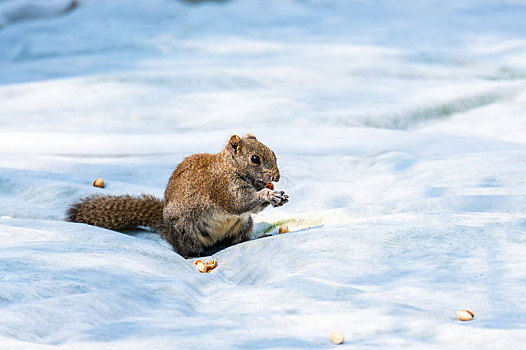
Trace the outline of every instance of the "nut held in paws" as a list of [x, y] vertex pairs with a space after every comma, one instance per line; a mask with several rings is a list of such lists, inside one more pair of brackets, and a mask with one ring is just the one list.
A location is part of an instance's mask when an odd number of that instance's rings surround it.
[[456, 312], [456, 314], [457, 318], [462, 321], [469, 321], [473, 319], [474, 317], [474, 313], [471, 311], [467, 309], [461, 309]]
[[102, 178], [98, 178], [94, 180], [93, 185], [95, 187], [104, 188], [105, 186], [104, 180]]
[[331, 342], [335, 344], [340, 344], [344, 343], [344, 338], [343, 334], [337, 331], [332, 331], [329, 337]]

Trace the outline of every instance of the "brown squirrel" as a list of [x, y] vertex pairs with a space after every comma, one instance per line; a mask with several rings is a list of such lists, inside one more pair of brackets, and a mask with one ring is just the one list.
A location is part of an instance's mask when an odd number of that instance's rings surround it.
[[172, 245], [174, 250], [185, 257], [199, 256], [218, 247], [225, 247], [249, 240], [251, 235], [253, 224], [251, 213], [258, 213], [270, 204], [276, 208], [288, 202], [288, 196], [283, 192], [267, 188], [267, 184], [279, 181], [280, 177], [274, 152], [257, 140], [253, 134], [248, 134], [242, 138], [234, 134], [220, 153], [214, 154], [194, 154], [184, 159], [176, 168], [170, 178], [164, 194], [164, 201], [149, 195], [134, 197], [128, 195], [120, 196], [107, 196], [97, 195], [86, 198], [72, 205], [67, 212], [67, 221], [83, 223], [116, 230], [141, 226], [147, 226], [157, 232]]

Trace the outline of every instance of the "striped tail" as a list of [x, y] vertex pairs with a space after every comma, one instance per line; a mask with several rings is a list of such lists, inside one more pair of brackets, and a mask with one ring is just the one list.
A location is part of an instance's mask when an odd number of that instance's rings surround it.
[[161, 200], [151, 195], [144, 195], [137, 197], [128, 195], [118, 196], [107, 196], [95, 195], [80, 200], [80, 201], [70, 206], [66, 213], [66, 221], [84, 223], [114, 230], [144, 226], [149, 227], [158, 233], [162, 233], [163, 219], [163, 204]]

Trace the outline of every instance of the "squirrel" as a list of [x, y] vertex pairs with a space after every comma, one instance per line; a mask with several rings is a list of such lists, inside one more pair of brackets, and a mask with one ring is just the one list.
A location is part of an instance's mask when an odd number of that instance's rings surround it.
[[174, 170], [167, 185], [163, 200], [150, 195], [132, 196], [96, 195], [82, 199], [68, 208], [65, 221], [84, 223], [114, 230], [146, 226], [157, 232], [172, 245], [174, 251], [186, 258], [200, 256], [208, 251], [229, 246], [250, 240], [253, 227], [252, 213], [258, 213], [268, 206], [279, 207], [288, 202], [288, 196], [282, 191], [274, 191], [271, 182], [279, 182], [280, 176], [274, 152], [256, 139], [255, 135], [250, 133], [243, 137], [232, 135], [223, 150], [216, 154], [195, 154], [185, 158]]

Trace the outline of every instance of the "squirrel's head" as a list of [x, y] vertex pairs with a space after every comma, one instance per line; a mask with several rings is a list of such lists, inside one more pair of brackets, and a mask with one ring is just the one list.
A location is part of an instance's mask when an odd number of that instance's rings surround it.
[[231, 136], [230, 140], [223, 150], [225, 155], [232, 161], [237, 173], [244, 179], [252, 184], [258, 191], [265, 188], [266, 183], [275, 182], [279, 181], [280, 176], [276, 161], [276, 157], [273, 151], [256, 139], [255, 135], [249, 133], [244, 137], [240, 137], [236, 135]]

